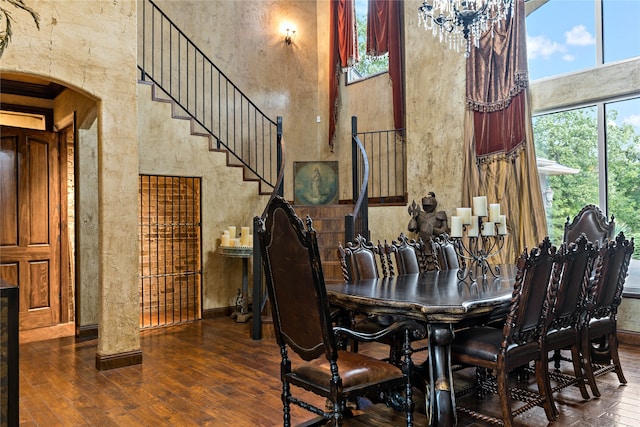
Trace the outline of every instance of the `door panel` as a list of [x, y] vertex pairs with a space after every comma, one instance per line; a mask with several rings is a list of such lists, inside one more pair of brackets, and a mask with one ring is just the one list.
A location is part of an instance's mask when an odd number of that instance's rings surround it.
[[56, 133], [13, 128], [1, 127], [0, 162], [0, 277], [20, 286], [20, 326], [21, 330], [54, 325], [60, 321], [60, 236], [59, 149]]

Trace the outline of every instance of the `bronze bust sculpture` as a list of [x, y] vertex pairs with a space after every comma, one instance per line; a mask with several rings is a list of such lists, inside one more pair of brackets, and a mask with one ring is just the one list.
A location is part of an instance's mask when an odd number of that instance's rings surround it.
[[436, 197], [434, 192], [429, 192], [427, 196], [422, 198], [422, 211], [414, 200], [408, 210], [411, 217], [408, 226], [408, 230], [413, 233], [417, 233], [426, 243], [431, 237], [436, 237], [444, 233], [448, 233], [449, 231], [446, 212], [442, 211], [436, 212], [437, 202]]

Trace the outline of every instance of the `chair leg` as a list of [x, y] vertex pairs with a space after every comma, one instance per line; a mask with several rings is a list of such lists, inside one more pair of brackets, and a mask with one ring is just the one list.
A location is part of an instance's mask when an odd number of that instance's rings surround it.
[[590, 347], [591, 344], [589, 338], [588, 330], [585, 330], [582, 336], [582, 342], [581, 344], [583, 360], [583, 367], [585, 375], [591, 389], [593, 397], [600, 397], [601, 395], [597, 387], [593, 370]]
[[504, 425], [506, 427], [512, 427], [513, 423], [513, 415], [511, 409], [511, 405], [508, 386], [508, 372], [501, 368], [496, 371], [496, 377], [498, 392], [500, 400], [503, 417]]
[[554, 368], [556, 372], [560, 372], [561, 360], [561, 351], [560, 349], [556, 349], [554, 352], [553, 358], [554, 364]]
[[576, 377], [577, 381], [582, 397], [586, 400], [590, 399], [590, 396], [586, 388], [584, 374], [583, 376], [582, 367], [580, 352], [580, 350], [576, 342], [571, 348], [573, 368], [574, 368], [574, 376]]
[[619, 356], [618, 349], [618, 344], [617, 335], [615, 332], [609, 335], [609, 345], [611, 356], [612, 361], [615, 367], [616, 373], [621, 384], [626, 384], [627, 381], [623, 374]]
[[291, 395], [290, 392], [289, 384], [285, 382], [283, 385], [283, 391], [281, 397], [283, 404], [283, 427], [290, 427], [291, 425], [290, 404], [289, 399]]
[[535, 362], [536, 382], [537, 382], [539, 394], [543, 397], [543, 408], [548, 420], [551, 422], [555, 421], [559, 413], [554, 403], [549, 382], [548, 365], [548, 356], [545, 355]]
[[[557, 408], [553, 399], [552, 387], [551, 386], [550, 377], [548, 373], [548, 368], [549, 360], [547, 351], [542, 351], [541, 360], [539, 363], [542, 367], [539, 369], [544, 369], [544, 372], [538, 373], [538, 362], [536, 362], [535, 372], [536, 374], [536, 381], [538, 382], [538, 386], [540, 389], [540, 383], [539, 381], [541, 378], [543, 386], [545, 395], [549, 397], [550, 401], [550, 407], [552, 411], [554, 420], [559, 414]], [[555, 356], [553, 360], [555, 361]], [[546, 406], [545, 411], [546, 413]]]

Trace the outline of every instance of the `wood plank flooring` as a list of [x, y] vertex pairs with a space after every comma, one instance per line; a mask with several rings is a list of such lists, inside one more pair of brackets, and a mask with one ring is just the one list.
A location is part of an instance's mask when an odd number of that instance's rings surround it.
[[[229, 318], [215, 318], [167, 328], [143, 331], [141, 335], [143, 364], [107, 371], [95, 370], [96, 341], [75, 343], [73, 336], [20, 342], [20, 426], [226, 426], [245, 427], [282, 425], [282, 407], [280, 399], [279, 351], [273, 339], [251, 340], [249, 334], [249, 324], [236, 323]], [[629, 345], [621, 345], [622, 365], [629, 384], [621, 386], [613, 373], [598, 378], [602, 398], [584, 401], [575, 387], [566, 389], [555, 396], [560, 415], [554, 426], [640, 426], [640, 408], [637, 401], [640, 391], [640, 349]], [[354, 417], [345, 422], [346, 426], [400, 426], [404, 424], [403, 415], [381, 405], [372, 405], [365, 400]], [[549, 426], [541, 408], [536, 408], [515, 419], [518, 426]], [[480, 403], [484, 410], [499, 414], [497, 396], [490, 396]], [[416, 391], [417, 412], [415, 426], [426, 426], [426, 417], [419, 413], [424, 396]], [[386, 350], [384, 346], [364, 344], [360, 351], [383, 357]], [[293, 423], [302, 423], [313, 415], [299, 408], [293, 408]], [[477, 426], [486, 425], [459, 414], [458, 426]], [[475, 404], [473, 397], [464, 397], [466, 405]], [[420, 361], [425, 357], [417, 353], [415, 360]], [[316, 404], [323, 405], [322, 401], [312, 398]]]

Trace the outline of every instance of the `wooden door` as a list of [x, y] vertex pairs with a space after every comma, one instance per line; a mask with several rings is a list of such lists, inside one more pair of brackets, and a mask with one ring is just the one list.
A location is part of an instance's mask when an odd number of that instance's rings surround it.
[[19, 325], [21, 330], [54, 325], [60, 321], [60, 196], [59, 173], [59, 143], [55, 133], [25, 129], [0, 127], [0, 278], [19, 285], [20, 291]]

